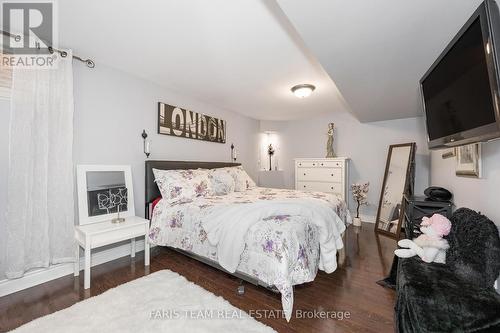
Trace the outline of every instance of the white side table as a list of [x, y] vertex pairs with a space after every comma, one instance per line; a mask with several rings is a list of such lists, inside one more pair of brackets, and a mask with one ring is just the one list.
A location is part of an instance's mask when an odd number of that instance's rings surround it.
[[284, 170], [259, 170], [258, 178], [258, 182], [260, 187], [275, 188], [282, 189], [286, 187], [285, 184]]
[[79, 226], [75, 226], [75, 238], [77, 242], [76, 249], [76, 259], [74, 269], [74, 275], [78, 276], [80, 271], [79, 262], [79, 257], [80, 247], [84, 248], [85, 254], [84, 279], [84, 289], [90, 288], [91, 250], [96, 248], [130, 239], [131, 239], [131, 257], [135, 257], [135, 237], [144, 237], [145, 241], [145, 266], [150, 266], [150, 253], [148, 240], [149, 220], [139, 217], [133, 216], [125, 218], [125, 222], [119, 223], [113, 223], [109, 221], [88, 224]]

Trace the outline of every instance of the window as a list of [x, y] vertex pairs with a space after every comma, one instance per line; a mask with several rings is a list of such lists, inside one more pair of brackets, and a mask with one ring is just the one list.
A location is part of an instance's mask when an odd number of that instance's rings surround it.
[[[11, 94], [12, 74], [12, 68], [0, 65], [0, 99], [10, 99]], [[0, 60], [3, 56], [0, 52]]]

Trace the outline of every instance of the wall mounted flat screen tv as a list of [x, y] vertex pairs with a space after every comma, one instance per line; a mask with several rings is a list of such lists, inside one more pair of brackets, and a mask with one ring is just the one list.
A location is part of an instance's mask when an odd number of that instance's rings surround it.
[[500, 51], [500, 22], [500, 14], [498, 6], [494, 0], [486, 0], [476, 11], [423, 77], [420, 82], [430, 148], [439, 148], [457, 146], [471, 143], [491, 140], [500, 137], [498, 56]]

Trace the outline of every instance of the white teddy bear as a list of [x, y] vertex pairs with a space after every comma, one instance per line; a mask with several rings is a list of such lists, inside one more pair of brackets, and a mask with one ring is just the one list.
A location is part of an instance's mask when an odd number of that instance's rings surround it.
[[449, 247], [448, 241], [441, 237], [448, 235], [451, 229], [451, 223], [445, 216], [438, 214], [434, 214], [431, 218], [425, 217], [422, 220], [420, 227], [422, 234], [413, 240], [405, 239], [399, 241], [398, 245], [405, 249], [399, 249], [395, 250], [395, 255], [402, 258], [408, 258], [417, 255], [425, 262], [430, 263], [430, 262], [445, 263], [446, 259], [446, 251]]

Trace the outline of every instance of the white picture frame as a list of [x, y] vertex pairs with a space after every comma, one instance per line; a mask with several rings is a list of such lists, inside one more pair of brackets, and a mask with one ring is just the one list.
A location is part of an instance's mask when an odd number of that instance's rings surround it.
[[482, 174], [481, 144], [478, 143], [462, 146], [456, 148], [456, 176], [477, 178], [481, 178]]
[[89, 215], [87, 175], [90, 172], [124, 172], [125, 186], [127, 190], [127, 210], [119, 213], [120, 217], [126, 218], [128, 217], [135, 216], [134, 195], [131, 167], [128, 165], [77, 165], [77, 187], [78, 201], [79, 221], [79, 225], [83, 225], [111, 220], [112, 219], [118, 217], [118, 213], [105, 214], [94, 216]]

